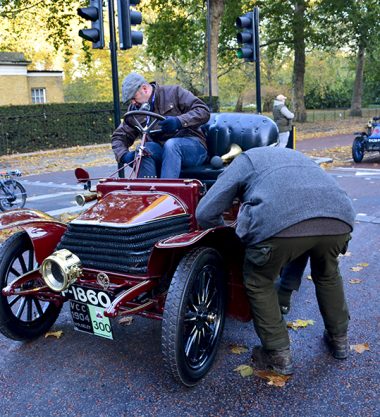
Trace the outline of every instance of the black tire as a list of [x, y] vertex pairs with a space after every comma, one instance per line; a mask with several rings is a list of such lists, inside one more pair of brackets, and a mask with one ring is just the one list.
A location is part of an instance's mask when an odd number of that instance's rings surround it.
[[361, 137], [356, 137], [354, 140], [352, 147], [352, 156], [353, 160], [357, 163], [359, 163], [363, 160], [364, 154], [364, 149], [363, 138]]
[[27, 194], [26, 196], [26, 191], [22, 184], [15, 180], [11, 179], [4, 180], [4, 185], [9, 189], [12, 194], [11, 196], [2, 189], [0, 189], [0, 210], [4, 211], [12, 209], [20, 208], [24, 207], [26, 200]]
[[4, 287], [19, 276], [38, 267], [35, 259], [33, 246], [29, 238], [25, 232], [19, 232], [7, 239], [1, 248], [0, 253], [0, 332], [9, 338], [16, 340], [31, 340], [45, 333], [55, 322], [60, 312], [61, 307], [57, 307], [54, 303], [41, 301], [32, 296], [4, 296], [1, 292]]
[[165, 367], [175, 380], [189, 387], [196, 385], [207, 373], [213, 365], [223, 331], [225, 316], [226, 291], [225, 286], [225, 276], [222, 258], [215, 249], [202, 247], [193, 250], [182, 258], [173, 276], [166, 299], [162, 327], [162, 350]]

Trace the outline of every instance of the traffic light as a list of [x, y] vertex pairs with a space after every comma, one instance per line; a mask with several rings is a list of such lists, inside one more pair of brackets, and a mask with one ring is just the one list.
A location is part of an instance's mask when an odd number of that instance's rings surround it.
[[103, 16], [103, 0], [90, 0], [90, 7], [80, 8], [77, 9], [77, 14], [81, 17], [87, 20], [91, 21], [91, 29], [87, 29], [89, 28], [79, 30], [79, 36], [86, 40], [92, 41], [92, 47], [95, 49], [104, 49], [104, 39]]
[[239, 29], [243, 29], [237, 35], [237, 43], [242, 46], [237, 50], [237, 57], [242, 58], [247, 62], [254, 62], [256, 59], [255, 31], [254, 12], [249, 12], [242, 16], [241, 16], [236, 19], [236, 25]]
[[130, 6], [134, 6], [140, 3], [140, 0], [118, 0], [118, 11], [119, 29], [119, 33], [120, 49], [123, 50], [130, 49], [134, 45], [138, 45], [142, 44], [143, 40], [143, 36], [142, 32], [138, 31], [132, 31], [131, 25], [137, 25], [142, 23], [142, 15], [141, 13], [130, 8]]

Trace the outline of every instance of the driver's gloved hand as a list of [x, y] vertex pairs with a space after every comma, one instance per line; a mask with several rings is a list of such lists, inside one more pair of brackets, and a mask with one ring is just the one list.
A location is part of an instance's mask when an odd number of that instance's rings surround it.
[[178, 117], [172, 116], [167, 116], [165, 120], [159, 122], [159, 125], [164, 133], [169, 133], [174, 132], [182, 127], [182, 125]]

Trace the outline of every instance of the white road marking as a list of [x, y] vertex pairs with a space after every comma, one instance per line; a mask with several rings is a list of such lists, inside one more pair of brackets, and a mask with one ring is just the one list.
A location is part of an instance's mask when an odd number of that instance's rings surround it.
[[49, 199], [65, 195], [72, 195], [78, 193], [74, 191], [66, 191], [68, 192], [63, 192], [51, 194], [47, 194], [29, 197], [27, 197], [27, 200], [28, 202], [41, 200]]
[[32, 181], [24, 179], [19, 181], [24, 185], [28, 185], [40, 187], [59, 188], [70, 189], [74, 190], [83, 189], [83, 185], [79, 184], [74, 185], [74, 184], [68, 185], [70, 184], [62, 183], [45, 182], [37, 181]]
[[364, 172], [356, 172], [355, 175], [358, 176], [367, 176], [380, 175], [380, 171], [374, 172], [370, 172], [366, 171]]

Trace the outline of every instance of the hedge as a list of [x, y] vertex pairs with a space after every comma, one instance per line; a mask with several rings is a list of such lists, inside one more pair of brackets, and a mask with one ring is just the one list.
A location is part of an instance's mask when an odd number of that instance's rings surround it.
[[112, 103], [73, 103], [63, 104], [12, 106], [0, 107], [0, 155], [15, 153], [27, 152], [83, 145], [106, 143], [110, 141], [110, 137], [114, 128]]
[[[113, 103], [64, 103], [57, 104], [10, 106], [0, 106], [0, 155], [6, 155], [16, 153], [21, 153], [52, 149], [63, 148], [81, 145], [101, 144], [110, 142], [111, 135], [114, 129], [113, 112]], [[213, 97], [213, 112], [218, 111], [219, 107], [218, 97]], [[207, 104], [209, 97], [202, 97]], [[127, 108], [121, 108], [122, 115]]]

